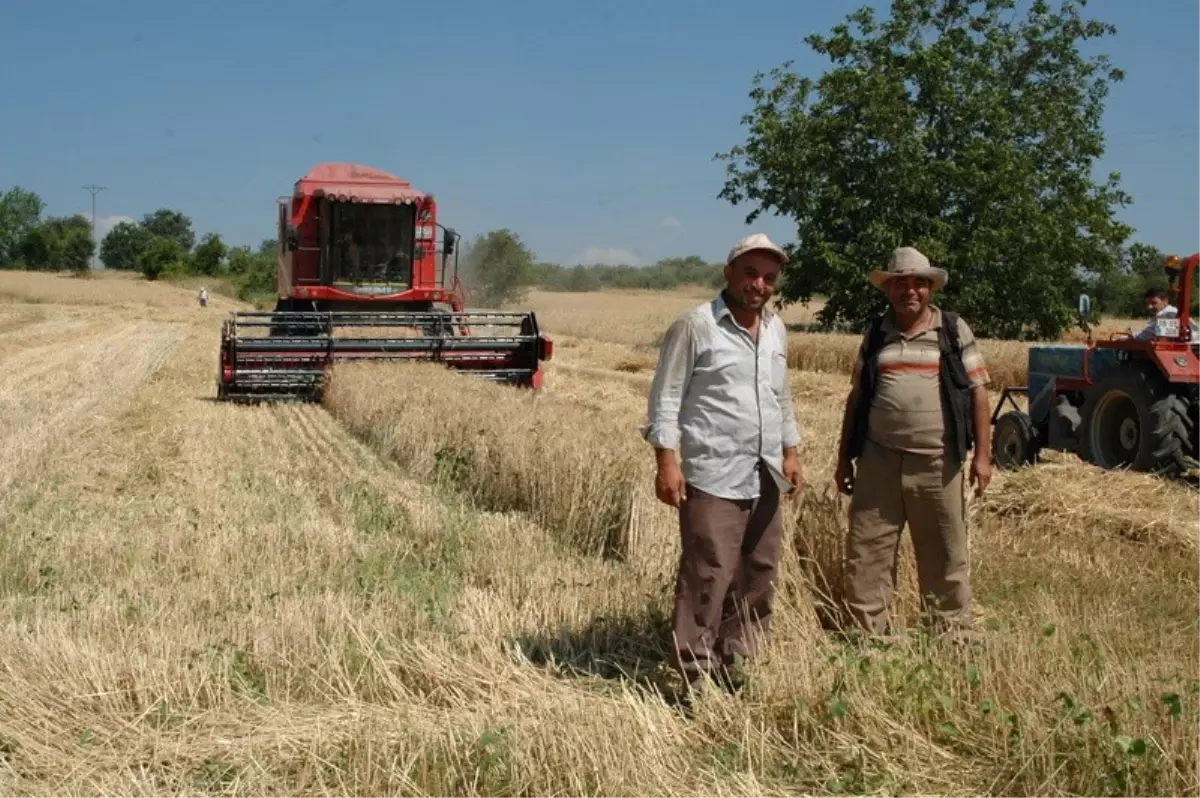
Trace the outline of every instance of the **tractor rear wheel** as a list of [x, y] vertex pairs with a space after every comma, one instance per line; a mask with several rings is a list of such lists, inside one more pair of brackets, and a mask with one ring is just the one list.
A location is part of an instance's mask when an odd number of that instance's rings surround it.
[[1116, 370], [1099, 380], [1088, 393], [1082, 408], [1082, 428], [1080, 438], [1080, 455], [1087, 461], [1106, 469], [1130, 468], [1134, 470], [1176, 475], [1187, 469], [1195, 448], [1193, 439], [1195, 427], [1189, 416], [1191, 411], [1188, 400], [1172, 391], [1169, 384], [1155, 371], [1144, 366], [1132, 364]]
[[1012, 470], [1034, 462], [1038, 449], [1034, 427], [1030, 416], [1025, 412], [1014, 410], [1000, 416], [993, 429], [992, 442], [992, 449], [996, 465], [1003, 470]]

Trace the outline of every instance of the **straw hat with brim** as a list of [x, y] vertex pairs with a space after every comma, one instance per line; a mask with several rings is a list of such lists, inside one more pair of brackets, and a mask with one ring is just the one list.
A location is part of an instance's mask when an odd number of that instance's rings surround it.
[[932, 266], [924, 254], [911, 247], [902, 247], [893, 251], [887, 270], [873, 270], [868, 278], [872, 286], [884, 291], [886, 284], [892, 277], [903, 276], [923, 277], [930, 279], [934, 290], [938, 290], [944, 287], [948, 281], [948, 274], [945, 270]]
[[787, 254], [764, 234], [758, 233], [749, 236], [738, 242], [728, 253], [726, 264], [732, 264], [735, 259], [746, 253], [757, 250], [768, 252], [775, 256], [781, 263], [785, 263], [787, 259]]

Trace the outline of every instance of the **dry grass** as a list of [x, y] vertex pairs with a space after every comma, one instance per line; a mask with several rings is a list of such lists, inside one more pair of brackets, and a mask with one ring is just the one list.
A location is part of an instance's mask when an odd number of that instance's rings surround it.
[[331, 413], [352, 432], [376, 445], [409, 473], [460, 488], [468, 497], [491, 509], [527, 512], [536, 523], [557, 533], [564, 544], [585, 554], [612, 555], [622, 551], [632, 515], [635, 489], [646, 481], [646, 469], [634, 467], [642, 453], [634, 432], [620, 417], [606, 412], [602, 398], [595, 402], [573, 403], [549, 394], [512, 390], [435, 365], [397, 366], [357, 363], [335, 368], [325, 399]]
[[[617, 292], [567, 293], [532, 291], [523, 306], [536, 312], [540, 326], [559, 340], [574, 344], [583, 341], [594, 347], [607, 346], [622, 353], [608, 367], [616, 370], [636, 372], [652, 370], [660, 338], [675, 317], [712, 297], [713, 292], [700, 288], [667, 292], [631, 291]], [[855, 335], [794, 331], [789, 334], [789, 367], [799, 370], [829, 373], [850, 373], [862, 337]], [[981, 339], [980, 346], [989, 367], [993, 390], [1026, 383], [1028, 342]], [[794, 304], [782, 312], [787, 325], [798, 326], [812, 323], [822, 304], [818, 299], [806, 307]], [[1098, 338], [1129, 329], [1139, 330], [1143, 322], [1131, 319], [1111, 319], [1098, 326], [1092, 333]], [[1080, 343], [1086, 338], [1080, 330], [1070, 330], [1063, 334], [1063, 341]]]
[[[712, 298], [715, 293], [702, 287], [668, 291], [609, 291], [580, 293], [531, 291], [521, 308], [536, 312], [540, 326], [556, 335], [625, 345], [643, 351], [655, 349], [667, 327], [675, 317]], [[782, 315], [787, 324], [805, 324], [811, 322], [823, 303], [815, 300], [807, 308], [797, 305], [786, 308]]]
[[[853, 366], [862, 337], [839, 334], [803, 333], [790, 333], [789, 338], [788, 364], [790, 368], [804, 371], [849, 374]], [[1008, 386], [1027, 384], [1027, 355], [1029, 344], [1017, 341], [981, 339], [979, 344], [991, 377], [991, 389], [999, 391]]]
[[[670, 511], [645, 498], [649, 452], [635, 439], [649, 373], [615, 370], [622, 351], [584, 342], [563, 351], [544, 396], [521, 395], [431, 370], [338, 369], [330, 413], [319, 407], [240, 408], [210, 402], [219, 314], [193, 314], [190, 292], [153, 286], [155, 307], [107, 308], [107, 281], [95, 280], [96, 302], [73, 292], [62, 302], [43, 284], [36, 306], [0, 300], [0, 403], [31, 422], [2, 426], [0, 597], [5, 647], [0, 659], [0, 792], [7, 794], [821, 794], [1198, 794], [1196, 492], [1129, 474], [1100, 473], [1068, 458], [997, 477], [987, 498], [971, 503], [973, 571], [983, 634], [978, 649], [953, 650], [919, 637], [888, 648], [843, 641], [822, 631], [809, 577], [836, 579], [845, 508], [827, 489], [845, 374], [794, 374], [811, 493], [791, 507], [775, 635], [743, 698], [716, 695], [687, 720], [666, 701], [676, 683], [663, 666], [677, 536]], [[475, 455], [471, 484], [429, 478], [438, 451], [451, 441]], [[631, 494], [633, 511], [617, 559], [589, 555], [614, 527], [592, 523]], [[910, 572], [896, 608], [905, 622], [916, 615]], [[27, 355], [30, 332], [58, 321], [44, 347]]]

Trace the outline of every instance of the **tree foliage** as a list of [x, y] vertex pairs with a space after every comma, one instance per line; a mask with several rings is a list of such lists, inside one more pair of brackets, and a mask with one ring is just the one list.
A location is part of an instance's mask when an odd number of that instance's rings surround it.
[[166, 274], [180, 271], [181, 264], [186, 259], [187, 253], [176, 239], [159, 236], [153, 236], [146, 247], [137, 255], [137, 268], [147, 280], [155, 280]]
[[238, 298], [244, 301], [251, 301], [274, 294], [276, 289], [276, 275], [278, 260], [278, 242], [274, 239], [267, 239], [262, 241], [257, 251], [245, 246], [234, 247], [230, 250], [227, 271], [231, 274], [239, 277]]
[[45, 204], [37, 194], [19, 186], [15, 186], [0, 194], [0, 268], [9, 268], [17, 262], [23, 241], [38, 224]]
[[[1139, 242], [1120, 249], [1116, 257], [1114, 267], [1106, 273], [1091, 275], [1088, 290], [1094, 306], [1101, 314], [1125, 318], [1145, 316], [1144, 296], [1148, 289], [1167, 289], [1168, 283], [1164, 267], [1167, 253], [1154, 246]], [[1191, 314], [1196, 314], [1200, 296], [1196, 295], [1196, 286], [1194, 278]]]
[[153, 212], [145, 215], [140, 224], [154, 236], [162, 237], [175, 241], [185, 253], [190, 253], [195, 245], [195, 236], [190, 218], [181, 212], [173, 209], [161, 208]]
[[[221, 269], [226, 247], [217, 234], [207, 234], [200, 247], [193, 252], [195, 240], [191, 219], [180, 211], [161, 207], [152, 213], [145, 214], [139, 223], [121, 222], [112, 228], [101, 243], [101, 256], [106, 268], [141, 271], [150, 280], [165, 276], [194, 274], [215, 275]], [[171, 242], [172, 247], [161, 246], [160, 241]]]
[[1055, 337], [1071, 322], [1084, 268], [1101, 274], [1112, 270], [1116, 252], [1131, 230], [1114, 219], [1114, 207], [1128, 203], [1115, 172], [1099, 185], [1090, 172], [1104, 150], [1100, 119], [1109, 84], [1124, 77], [1105, 57], [1084, 58], [1078, 43], [1113, 33], [1114, 26], [1080, 17], [1081, 0], [1066, 0], [1057, 12], [1042, 0], [1034, 0], [1021, 20], [1017, 0], [894, 0], [891, 19], [879, 20], [869, 7], [855, 11], [827, 35], [810, 35], [805, 41], [833, 64], [817, 81], [788, 71], [791, 63], [754, 77], [750, 94], [755, 108], [742, 119], [750, 131], [745, 143], [717, 156], [727, 162], [727, 181], [719, 196], [733, 203], [752, 202], [748, 223], [769, 210], [795, 219], [797, 231], [781, 294], [786, 301], [804, 301], [818, 293], [828, 298], [818, 317], [823, 324], [860, 326], [886, 302], [865, 280], [870, 269], [883, 268], [895, 246], [915, 245], [951, 274], [940, 304], [966, 314], [979, 335], [1001, 337]]
[[477, 236], [471, 243], [464, 259], [464, 270], [472, 296], [472, 302], [477, 305], [499, 307], [522, 300], [528, 287], [534, 283], [536, 277], [533, 254], [514, 232], [506, 228]]
[[37, 270], [50, 270], [69, 269], [75, 271], [86, 271], [89, 267], [89, 261], [95, 250], [95, 245], [90, 222], [87, 217], [80, 215], [65, 217], [52, 217], [40, 222], [25, 235], [19, 248], [19, 257], [26, 267]]
[[125, 270], [131, 271], [138, 269], [138, 258], [154, 237], [152, 233], [140, 224], [122, 221], [110, 229], [101, 242], [100, 257], [106, 269]]
[[215, 276], [223, 270], [228, 249], [219, 235], [215, 233], [207, 233], [198, 245], [192, 255], [191, 264], [192, 271], [197, 274], [209, 276]]

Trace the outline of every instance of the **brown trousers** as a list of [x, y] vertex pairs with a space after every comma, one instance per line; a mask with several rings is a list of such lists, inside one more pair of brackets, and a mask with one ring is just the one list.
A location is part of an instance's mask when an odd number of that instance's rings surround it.
[[760, 498], [753, 500], [731, 500], [715, 497], [689, 485], [680, 513], [682, 549], [675, 591], [674, 627], [676, 667], [690, 683], [706, 672], [715, 678], [720, 667], [730, 667], [735, 654], [751, 659], [757, 651], [757, 640], [769, 631], [782, 534], [780, 491], [766, 467], [762, 466]]
[[968, 547], [962, 469], [954, 457], [915, 454], [888, 449], [868, 442], [857, 464], [851, 504], [845, 575], [845, 596], [850, 616], [859, 627], [873, 634], [884, 634], [888, 628], [887, 608], [895, 587], [901, 533], [907, 522], [916, 555], [920, 595], [936, 626], [970, 627], [972, 621]]

